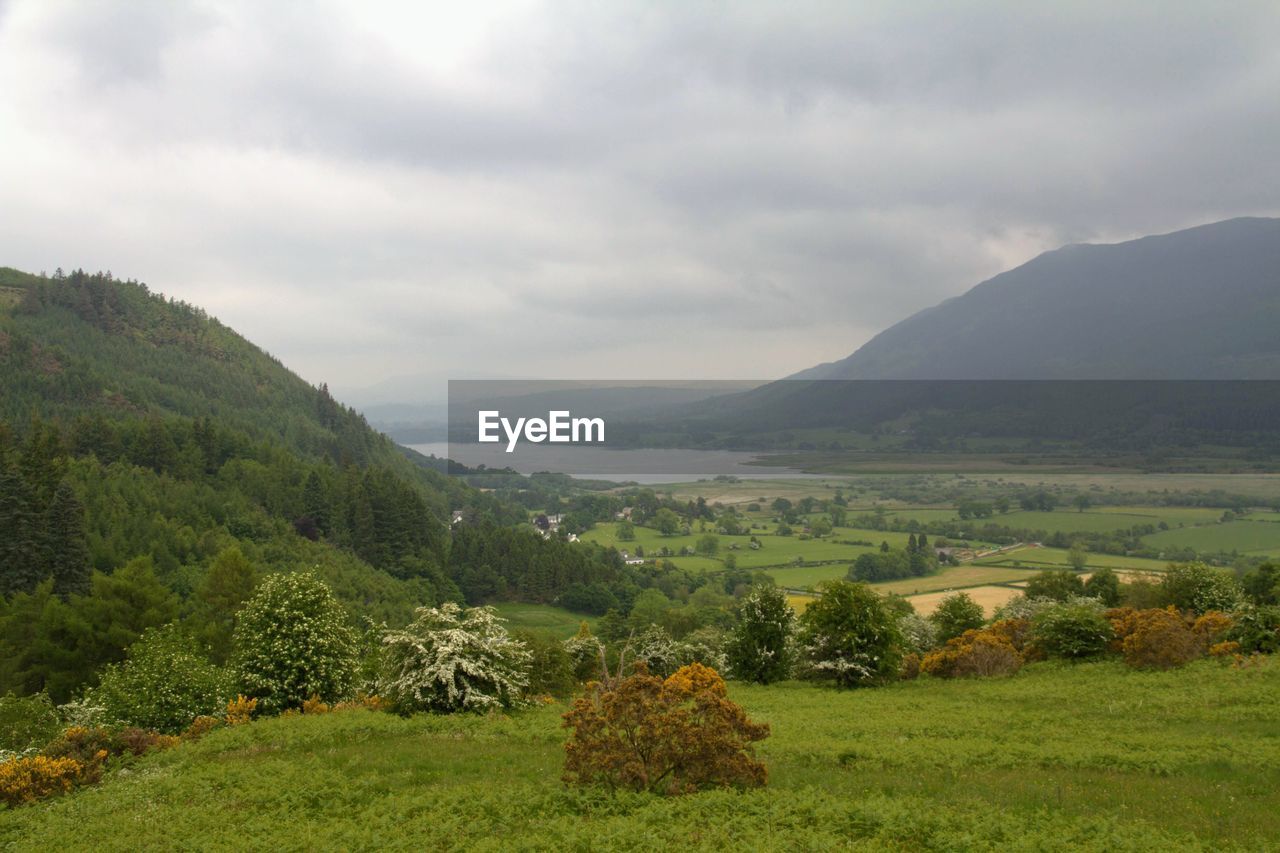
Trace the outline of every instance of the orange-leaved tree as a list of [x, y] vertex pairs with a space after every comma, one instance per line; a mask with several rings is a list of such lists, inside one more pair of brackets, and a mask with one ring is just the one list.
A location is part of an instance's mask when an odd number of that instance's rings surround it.
[[564, 726], [573, 730], [566, 744], [565, 782], [677, 795], [710, 787], [752, 787], [766, 784], [766, 767], [754, 757], [751, 744], [768, 736], [769, 726], [751, 722], [742, 708], [727, 698], [724, 681], [714, 669], [695, 663], [682, 667], [666, 679], [650, 675], [642, 662], [631, 676], [592, 683], [564, 717]]

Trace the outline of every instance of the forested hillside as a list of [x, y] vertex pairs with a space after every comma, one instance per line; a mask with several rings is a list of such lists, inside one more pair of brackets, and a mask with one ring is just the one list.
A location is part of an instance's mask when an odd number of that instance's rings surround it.
[[[567, 583], [616, 578], [616, 559], [568, 546], [507, 529], [526, 515], [413, 459], [356, 414], [196, 307], [165, 298], [140, 283], [80, 272], [39, 277], [0, 269], [0, 656], [0, 693], [47, 690], [61, 701], [92, 680], [101, 666], [118, 659], [143, 630], [179, 619], [203, 639], [215, 660], [226, 656], [235, 613], [263, 574], [312, 568], [335, 590], [355, 625], [369, 619], [403, 624], [416, 606], [485, 595], [549, 600]], [[454, 510], [464, 510], [470, 545], [451, 556], [449, 519]]]

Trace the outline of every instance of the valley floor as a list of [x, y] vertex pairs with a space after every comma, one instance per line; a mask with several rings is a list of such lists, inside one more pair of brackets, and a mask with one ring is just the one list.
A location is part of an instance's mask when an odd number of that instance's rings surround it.
[[17, 850], [322, 849], [746, 849], [1060, 850], [1280, 849], [1280, 666], [1273, 660], [1239, 669], [1208, 660], [1168, 673], [1135, 672], [1113, 662], [1077, 665], [1035, 664], [1008, 679], [905, 682], [881, 689], [842, 692], [800, 683], [766, 686], [731, 685], [731, 696], [773, 729], [760, 751], [771, 772], [768, 788], [748, 792], [714, 791], [673, 799], [566, 789], [560, 784], [563, 704], [549, 705], [510, 716], [398, 717], [366, 711], [273, 719], [215, 732], [199, 742], [146, 757], [92, 789], [0, 814], [0, 847]]

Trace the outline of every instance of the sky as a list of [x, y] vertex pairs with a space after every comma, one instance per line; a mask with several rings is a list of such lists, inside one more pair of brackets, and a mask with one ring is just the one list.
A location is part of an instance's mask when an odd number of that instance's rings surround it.
[[356, 404], [434, 399], [446, 378], [773, 378], [847, 355], [883, 328], [1048, 250], [1072, 242], [1113, 242], [1236, 216], [1280, 213], [1280, 4], [1273, 2], [869, 3], [621, 2], [356, 3], [0, 0], [0, 267], [106, 270], [202, 306], [313, 382]]

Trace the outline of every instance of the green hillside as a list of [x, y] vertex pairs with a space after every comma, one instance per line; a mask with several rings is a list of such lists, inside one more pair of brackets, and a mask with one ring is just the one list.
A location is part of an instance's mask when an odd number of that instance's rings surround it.
[[71, 418], [92, 414], [113, 418], [179, 416], [192, 419], [209, 418], [258, 440], [273, 440], [305, 458], [384, 464], [442, 491], [448, 488], [446, 478], [416, 473], [400, 447], [368, 427], [361, 415], [331, 399], [325, 387], [312, 387], [271, 356], [199, 308], [153, 292], [144, 284], [80, 272], [43, 278], [0, 267], [0, 404], [0, 420], [26, 420], [33, 416]]
[[[47, 691], [60, 703], [94, 681], [101, 666], [118, 660], [142, 631], [177, 619], [203, 640], [217, 663], [226, 657], [236, 610], [265, 573], [309, 569], [318, 573], [343, 601], [354, 624], [406, 621], [416, 606], [488, 596], [549, 602], [569, 583], [617, 582], [616, 559], [509, 529], [526, 514], [422, 464], [330, 396], [326, 388], [311, 386], [252, 343], [195, 307], [163, 297], [142, 284], [79, 271], [43, 278], [0, 267], [0, 694]], [[450, 533], [451, 513], [462, 510], [468, 521]]]
[[878, 690], [836, 691], [793, 683], [765, 687], [733, 686], [730, 695], [773, 729], [759, 750], [769, 769], [769, 787], [748, 792], [712, 791], [674, 798], [565, 789], [558, 781], [563, 759], [559, 704], [508, 716], [398, 717], [366, 711], [272, 719], [214, 733], [199, 742], [147, 757], [93, 789], [0, 814], [0, 845], [15, 850], [315, 849], [462, 850], [616, 849], [1119, 850], [1272, 850], [1280, 833], [1280, 704], [1280, 670], [1272, 660], [1240, 670], [1207, 661], [1172, 672], [1134, 672], [1116, 663], [1032, 666], [1010, 679], [906, 682]]

